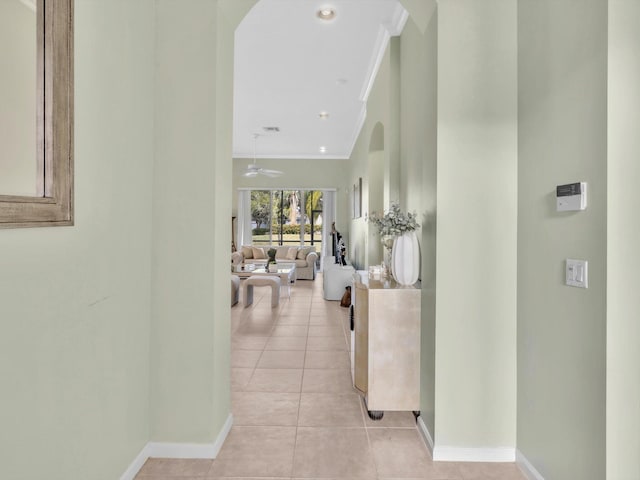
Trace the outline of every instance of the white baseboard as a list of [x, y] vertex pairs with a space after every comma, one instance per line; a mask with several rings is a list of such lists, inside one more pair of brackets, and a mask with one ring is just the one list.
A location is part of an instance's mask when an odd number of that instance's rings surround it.
[[173, 443], [157, 442], [149, 442], [147, 445], [147, 452], [149, 458], [166, 458], [189, 459], [215, 459], [214, 444], [207, 444]]
[[444, 446], [434, 445], [433, 454], [433, 461], [440, 461], [475, 462], [515, 462], [516, 457], [515, 448], [509, 447], [487, 448], [471, 448]]
[[195, 459], [215, 459], [217, 456], [233, 424], [233, 418], [230, 413], [227, 419], [216, 439], [214, 443], [208, 444], [172, 443], [158, 442], [148, 442], [120, 478], [120, 480], [133, 480], [148, 458], [172, 458]]
[[[468, 448], [441, 446], [434, 445], [434, 439], [420, 415], [417, 420], [418, 430], [432, 456], [434, 461], [484, 462], [514, 462], [516, 458], [516, 452], [514, 448], [507, 447], [495, 448]], [[545, 480], [541, 478], [532, 478], [529, 480]]]
[[418, 430], [426, 445], [430, 453], [433, 457], [434, 444], [432, 436], [422, 418], [422, 416], [418, 416], [417, 421]]
[[516, 462], [518, 466], [528, 480], [544, 480], [544, 478], [520, 451], [516, 449]]
[[120, 480], [133, 480], [142, 467], [146, 461], [150, 456], [148, 453], [148, 444], [143, 447], [143, 448], [120, 478]]

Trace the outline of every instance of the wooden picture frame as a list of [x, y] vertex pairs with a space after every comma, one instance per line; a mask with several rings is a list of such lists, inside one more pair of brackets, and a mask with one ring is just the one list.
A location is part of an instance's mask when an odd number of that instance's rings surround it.
[[73, 225], [73, 144], [74, 140], [73, 117], [73, 37], [73, 0], [37, 0], [37, 73], [37, 113], [36, 117], [38, 178], [34, 180], [37, 186], [37, 196], [0, 195], [0, 228], [6, 228]]

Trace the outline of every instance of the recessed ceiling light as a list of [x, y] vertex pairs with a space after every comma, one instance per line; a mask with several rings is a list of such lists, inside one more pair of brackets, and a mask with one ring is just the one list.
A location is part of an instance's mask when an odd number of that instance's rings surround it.
[[327, 147], [325, 146], [321, 146], [319, 149], [320, 153], [326, 153], [327, 149]]
[[325, 111], [321, 111], [319, 114], [320, 119], [326, 120], [329, 116], [329, 113]]
[[319, 10], [318, 9], [317, 15], [321, 20], [325, 20], [328, 21], [334, 19], [336, 15], [336, 11], [333, 8], [329, 7], [324, 7]]

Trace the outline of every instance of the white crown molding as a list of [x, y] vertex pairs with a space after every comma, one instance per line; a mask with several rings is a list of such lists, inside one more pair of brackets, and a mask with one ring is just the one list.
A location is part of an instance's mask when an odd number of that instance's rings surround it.
[[351, 154], [353, 151], [358, 138], [366, 120], [367, 115], [366, 102], [363, 104], [354, 129], [354, 132], [351, 139], [349, 151], [350, 153], [348, 158], [350, 158]]
[[427, 447], [433, 458], [434, 441], [432, 436], [422, 418], [422, 416], [418, 416], [417, 420], [418, 430]]
[[398, 2], [395, 9], [391, 23], [387, 25], [387, 29], [391, 36], [400, 36], [404, 28], [409, 17], [409, 12]]
[[148, 458], [171, 458], [194, 459], [215, 459], [232, 427], [233, 421], [233, 417], [230, 413], [225, 423], [213, 443], [207, 444], [172, 443], [156, 442], [148, 442], [120, 478], [120, 480], [133, 480], [140, 470]]
[[367, 101], [374, 83], [388, 45], [391, 36], [386, 26], [380, 25], [378, 29], [378, 33], [374, 44], [373, 51], [365, 77], [365, 81], [359, 97], [361, 101], [365, 102]]
[[433, 461], [448, 461], [471, 462], [515, 462], [516, 457], [515, 448], [509, 447], [485, 448], [471, 448], [434, 445], [433, 456]]
[[383, 24], [379, 26], [378, 34], [374, 44], [372, 56], [369, 63], [365, 80], [360, 96], [360, 100], [364, 102], [367, 101], [376, 78], [385, 53], [391, 37], [400, 35], [408, 19], [408, 12], [398, 3], [394, 12], [391, 23]]
[[520, 451], [516, 449], [516, 462], [518, 466], [528, 480], [545, 480], [544, 478]]

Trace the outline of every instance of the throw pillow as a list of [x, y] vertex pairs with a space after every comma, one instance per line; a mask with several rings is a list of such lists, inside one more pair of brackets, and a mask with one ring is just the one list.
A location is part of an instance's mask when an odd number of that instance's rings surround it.
[[311, 246], [313, 247], [300, 247], [298, 252], [297, 259], [304, 260], [305, 260], [307, 256], [310, 252], [315, 251], [315, 247]]
[[265, 259], [267, 258], [265, 252], [263, 248], [256, 247], [252, 247], [253, 253], [253, 258], [256, 259]]
[[288, 254], [288, 251], [290, 247], [286, 246], [280, 246], [276, 248], [276, 259], [286, 259]]
[[298, 247], [290, 247], [288, 250], [286, 257], [286, 259], [291, 260], [296, 260], [296, 258], [298, 254]]
[[244, 258], [245, 259], [253, 259], [253, 250], [251, 246], [242, 246], [241, 251]]

